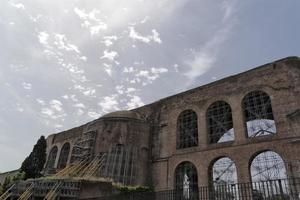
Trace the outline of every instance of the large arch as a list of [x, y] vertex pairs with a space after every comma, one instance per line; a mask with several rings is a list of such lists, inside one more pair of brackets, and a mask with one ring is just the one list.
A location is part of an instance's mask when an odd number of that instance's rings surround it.
[[57, 146], [54, 146], [50, 151], [49, 155], [48, 156], [47, 165], [47, 169], [51, 169], [55, 168], [55, 163], [57, 155], [58, 150]]
[[176, 167], [175, 172], [175, 176], [174, 174], [175, 180], [174, 187], [177, 192], [177, 196], [180, 197], [184, 197], [178, 199], [198, 199], [198, 177], [197, 170], [194, 164], [190, 162], [186, 161], [181, 163]]
[[196, 112], [195, 112], [192, 110], [186, 110], [182, 112], [181, 112], [177, 120], [177, 149], [187, 148], [190, 147], [197, 146], [198, 144], [198, 120]]
[[280, 155], [273, 151], [268, 150], [260, 152], [254, 157], [250, 165], [250, 170], [252, 185], [252, 195], [257, 199], [291, 199], [290, 197], [294, 195], [294, 192], [297, 197], [297, 186], [295, 187], [291, 181], [292, 180], [287, 179], [287, 173], [284, 160], [282, 159]]
[[228, 157], [221, 157], [217, 159], [211, 164], [209, 172], [210, 176], [210, 194], [209, 194], [211, 199], [235, 199], [238, 197], [238, 193], [237, 176], [237, 171], [236, 166], [234, 161]]
[[242, 103], [244, 113], [244, 117], [246, 125], [247, 131], [247, 136], [250, 137], [254, 137], [268, 135], [276, 133], [276, 127], [273, 114], [271, 102], [271, 99], [267, 93], [257, 90], [259, 91], [254, 91], [250, 92], [243, 98]]
[[217, 101], [210, 105], [206, 113], [207, 120], [208, 134], [208, 141], [210, 144], [214, 143], [218, 143], [230, 141], [234, 140], [234, 133], [233, 124], [232, 113], [230, 105], [224, 101]]
[[236, 184], [237, 182], [237, 171], [236, 166], [234, 161], [228, 157], [222, 157], [217, 159], [211, 164], [210, 173], [210, 178], [213, 183], [217, 185], [226, 184]]
[[58, 169], [62, 169], [66, 167], [69, 156], [70, 150], [70, 142], [69, 144], [68, 142], [64, 144], [61, 150], [59, 158], [57, 167]]
[[251, 180], [252, 182], [269, 181], [282, 179], [286, 179], [287, 177], [287, 173], [284, 160], [282, 158], [279, 154], [275, 152], [270, 150], [266, 150], [258, 153], [253, 158], [250, 164], [250, 170]]

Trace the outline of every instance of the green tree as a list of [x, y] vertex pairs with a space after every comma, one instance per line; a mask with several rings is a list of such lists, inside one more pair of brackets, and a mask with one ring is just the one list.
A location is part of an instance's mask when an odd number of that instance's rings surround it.
[[44, 136], [41, 136], [35, 145], [32, 151], [28, 157], [24, 160], [21, 167], [21, 171], [25, 172], [25, 179], [32, 178], [37, 178], [41, 176], [41, 172], [45, 163], [46, 159], [46, 145], [47, 147], [46, 141]]
[[7, 176], [4, 181], [2, 186], [0, 183], [0, 196], [5, 192], [13, 185], [18, 182], [24, 180], [25, 174], [24, 172], [18, 172], [17, 174], [12, 177], [11, 176]]
[[10, 176], [6, 176], [8, 177], [5, 177], [5, 179], [3, 183], [2, 188], [3, 192], [4, 192], [9, 189], [12, 185], [13, 184]]
[[0, 185], [0, 197], [3, 193], [3, 190], [1, 182]]

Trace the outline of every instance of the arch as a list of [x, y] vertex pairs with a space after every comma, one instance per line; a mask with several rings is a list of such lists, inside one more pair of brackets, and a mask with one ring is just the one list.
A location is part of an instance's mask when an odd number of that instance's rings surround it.
[[212, 164], [211, 163], [210, 175], [211, 177], [210, 178], [213, 183], [218, 185], [223, 184], [236, 184], [237, 182], [237, 171], [235, 163], [231, 158], [225, 156], [223, 157], [219, 157], [218, 159], [214, 160]]
[[194, 164], [188, 161], [184, 161], [177, 166], [175, 170], [174, 180], [175, 180], [174, 187], [177, 192], [179, 197], [184, 197], [179, 199], [198, 199], [198, 177], [197, 170]]
[[59, 158], [57, 167], [58, 169], [62, 169], [66, 167], [70, 151], [70, 142], [69, 144], [68, 142], [64, 144], [61, 150]]
[[246, 94], [242, 101], [242, 104], [247, 131], [247, 135], [250, 139], [252, 137], [263, 136], [268, 135], [277, 133], [276, 132], [276, 127], [274, 119], [273, 114], [271, 103], [271, 99], [268, 94], [262, 91], [256, 90], [258, 91], [253, 91]]
[[220, 143], [234, 140], [234, 131], [233, 126], [232, 111], [230, 105], [224, 101], [217, 101], [210, 105], [206, 113], [208, 132], [208, 141], [210, 144], [215, 143]]
[[194, 111], [189, 109], [182, 112], [180, 114], [177, 120], [177, 149], [187, 148], [189, 147], [198, 146], [198, 120], [197, 115]]
[[282, 179], [286, 179], [287, 177], [287, 172], [285, 167], [285, 163], [281, 156], [277, 153], [273, 151], [269, 150], [267, 150], [256, 153], [252, 160], [250, 165], [250, 169], [251, 181], [253, 182], [266, 181]]
[[55, 163], [57, 155], [58, 150], [57, 146], [56, 146], [52, 147], [52, 148], [48, 156], [47, 167], [48, 169], [52, 169], [55, 168]]
[[220, 157], [216, 159], [211, 163], [209, 171], [210, 177], [210, 195], [211, 199], [237, 199], [238, 195], [237, 175], [237, 171], [236, 166], [234, 161], [228, 157], [223, 156], [225, 157]]

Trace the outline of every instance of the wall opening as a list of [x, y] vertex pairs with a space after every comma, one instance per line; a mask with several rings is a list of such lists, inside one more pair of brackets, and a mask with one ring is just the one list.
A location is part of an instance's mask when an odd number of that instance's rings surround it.
[[253, 91], [249, 93], [243, 98], [242, 102], [247, 131], [247, 135], [249, 138], [268, 135], [277, 133], [276, 132], [276, 127], [274, 119], [273, 114], [270, 97], [264, 92], [262, 91]]
[[176, 167], [175, 174], [175, 187], [177, 194], [178, 199], [198, 199], [198, 179], [197, 170], [195, 166], [190, 162], [183, 162]]
[[194, 111], [190, 110], [184, 110], [179, 116], [177, 122], [177, 149], [186, 148], [196, 146], [198, 145], [198, 130], [197, 119], [197, 115]]
[[57, 168], [60, 169], [62, 169], [66, 167], [69, 156], [70, 150], [70, 143], [65, 143], [62, 148], [61, 151], [60, 156], [58, 162]]
[[231, 108], [229, 104], [223, 101], [217, 101], [210, 106], [207, 111], [208, 134], [208, 140], [210, 144], [215, 143], [220, 143], [234, 140], [234, 131], [233, 126], [232, 113]]
[[54, 169], [55, 167], [55, 163], [57, 155], [58, 150], [57, 146], [54, 146], [51, 150], [48, 157], [46, 168], [49, 169]]
[[211, 180], [210, 187], [210, 197], [213, 199], [236, 199], [238, 196], [238, 191], [239, 189], [237, 183], [237, 172], [236, 167], [234, 161], [227, 157], [223, 157], [215, 161], [211, 167], [211, 172], [210, 176]]
[[259, 154], [255, 157], [251, 163], [250, 168], [251, 178], [252, 182], [266, 181], [282, 179], [286, 179], [287, 177], [287, 172], [285, 166], [285, 164], [281, 156], [273, 151], [266, 151]]

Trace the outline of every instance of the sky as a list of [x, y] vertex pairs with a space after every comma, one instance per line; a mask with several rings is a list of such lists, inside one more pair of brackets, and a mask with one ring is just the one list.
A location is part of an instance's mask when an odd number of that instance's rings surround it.
[[299, 0], [183, 0], [34, 0], [0, 0], [0, 172], [17, 169], [25, 158], [31, 151], [33, 146], [41, 135], [45, 136], [75, 127], [97, 118], [106, 113], [118, 110], [135, 108], [174, 94], [286, 57], [300, 55], [300, 23]]

